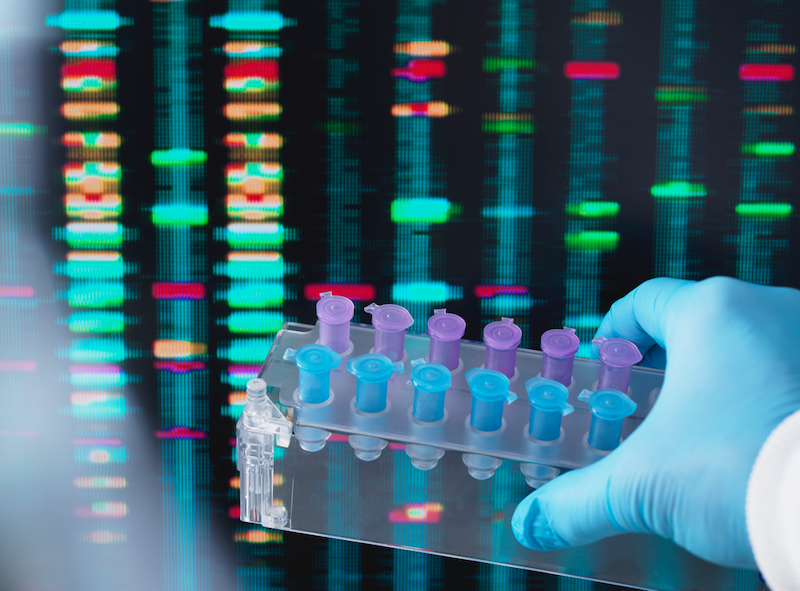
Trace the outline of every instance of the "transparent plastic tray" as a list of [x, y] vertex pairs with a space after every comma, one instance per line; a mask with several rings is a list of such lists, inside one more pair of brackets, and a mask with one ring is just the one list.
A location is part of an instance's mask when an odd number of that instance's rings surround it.
[[[296, 425], [350, 434], [366, 435], [398, 442], [423, 444], [451, 451], [483, 454], [503, 459], [530, 462], [570, 469], [587, 465], [606, 455], [592, 450], [585, 444], [591, 421], [589, 405], [576, 397], [583, 389], [596, 390], [600, 363], [594, 360], [575, 358], [569, 401], [576, 411], [562, 418], [562, 434], [555, 443], [536, 442], [527, 435], [530, 410], [524, 383], [541, 372], [542, 352], [518, 349], [515, 377], [511, 379], [510, 389], [519, 398], [504, 409], [503, 425], [499, 431], [488, 435], [469, 426], [472, 397], [465, 376], [467, 370], [484, 365], [486, 347], [481, 343], [462, 340], [460, 368], [452, 372], [452, 385], [445, 396], [445, 419], [434, 424], [427, 424], [414, 420], [411, 414], [415, 389], [410, 381], [412, 367], [408, 360], [428, 357], [429, 341], [427, 335], [407, 333], [405, 340], [405, 373], [392, 375], [388, 387], [386, 412], [371, 414], [355, 410], [356, 378], [346, 370], [346, 360], [372, 351], [374, 336], [372, 326], [353, 324], [350, 333], [352, 349], [331, 373], [331, 398], [321, 406], [301, 403], [297, 394], [298, 371], [294, 362], [282, 360], [286, 347], [295, 349], [318, 340], [318, 327], [291, 325], [276, 342], [260, 376], [268, 385], [280, 388], [280, 403], [297, 409]], [[644, 368], [633, 368], [628, 395], [637, 403], [637, 411], [623, 421], [623, 439], [633, 431], [652, 407], [663, 379], [663, 371]]]
[[[318, 341], [318, 326], [287, 323], [278, 334], [259, 375], [267, 384], [268, 400], [279, 421], [274, 421], [277, 446], [274, 457], [274, 514], [255, 520], [242, 515], [243, 520], [281, 529], [444, 555], [608, 582], [643, 589], [708, 589], [741, 590], [758, 588], [756, 571], [728, 569], [707, 563], [657, 535], [625, 534], [575, 549], [539, 553], [521, 546], [511, 534], [510, 521], [514, 508], [531, 490], [520, 467], [540, 467], [544, 478], [597, 461], [604, 456], [586, 445], [591, 417], [588, 405], [576, 398], [582, 389], [595, 390], [600, 364], [593, 360], [575, 358], [569, 401], [576, 411], [563, 418], [561, 438], [546, 446], [531, 440], [526, 433], [530, 408], [523, 383], [540, 372], [542, 352], [519, 349], [517, 356], [517, 369], [510, 388], [519, 398], [504, 409], [504, 428], [492, 435], [481, 434], [467, 425], [472, 401], [463, 373], [484, 363], [484, 344], [462, 340], [460, 365], [452, 375], [452, 386], [445, 397], [446, 418], [432, 427], [414, 421], [410, 412], [414, 394], [409, 360], [428, 356], [428, 335], [406, 333], [405, 372], [389, 379], [387, 410], [372, 417], [354, 408], [356, 378], [346, 371], [346, 360], [372, 351], [374, 336], [372, 326], [352, 323], [350, 335], [352, 346], [331, 374], [332, 397], [323, 405], [304, 405], [297, 396], [298, 370], [293, 362], [282, 359], [285, 351]], [[663, 377], [662, 371], [633, 367], [629, 396], [638, 404], [635, 413], [623, 421], [623, 439], [637, 427], [655, 403]], [[428, 472], [416, 469], [405, 452], [406, 444], [420, 444], [446, 450], [436, 467]], [[485, 481], [472, 478], [462, 460], [462, 453], [489, 456], [503, 461], [493, 476]], [[389, 445], [375, 461], [360, 461], [347, 441], [350, 434], [389, 441]], [[322, 449], [310, 453], [296, 435], [309, 430], [333, 434]], [[284, 436], [290, 425], [292, 436]]]

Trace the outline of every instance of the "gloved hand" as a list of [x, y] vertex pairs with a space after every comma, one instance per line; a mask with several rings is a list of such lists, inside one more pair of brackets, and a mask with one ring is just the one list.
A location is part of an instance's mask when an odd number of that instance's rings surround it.
[[726, 566], [756, 567], [745, 523], [745, 500], [748, 478], [760, 448], [773, 429], [800, 407], [800, 290], [760, 286], [720, 277], [695, 283], [672, 279], [648, 280], [612, 306], [596, 334], [633, 340], [651, 365], [666, 364], [665, 380], [657, 401], [644, 423], [613, 452], [590, 466], [564, 474], [527, 496], [517, 509], [512, 520], [513, 533], [523, 545], [541, 551], [582, 545], [622, 532], [644, 532], [662, 535], [703, 559]]

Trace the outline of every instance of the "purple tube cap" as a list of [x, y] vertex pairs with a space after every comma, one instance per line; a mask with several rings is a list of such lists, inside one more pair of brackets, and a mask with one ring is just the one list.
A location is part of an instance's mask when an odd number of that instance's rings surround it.
[[446, 312], [446, 309], [436, 309], [433, 316], [428, 319], [427, 327], [429, 336], [439, 341], [443, 341], [447, 342], [459, 340], [464, 336], [466, 325], [465, 319], [455, 314]]
[[562, 329], [551, 329], [542, 334], [541, 341], [541, 350], [551, 358], [562, 359], [573, 357], [576, 353], [579, 347], [580, 341], [575, 333], [575, 329], [565, 327]]
[[377, 329], [386, 332], [400, 332], [405, 330], [413, 324], [414, 320], [408, 310], [401, 306], [393, 304], [378, 305], [373, 303], [363, 309], [372, 315], [372, 324]]
[[513, 319], [503, 317], [501, 321], [496, 321], [484, 326], [483, 337], [484, 342], [490, 347], [496, 350], [509, 350], [518, 347], [521, 341], [522, 333], [521, 329], [513, 323]]
[[622, 368], [632, 366], [641, 361], [643, 357], [637, 346], [630, 341], [620, 338], [615, 338], [607, 339], [604, 337], [597, 337], [591, 342], [599, 347], [599, 356], [601, 361], [609, 366]]
[[324, 323], [333, 325], [346, 323], [351, 321], [354, 315], [354, 305], [351, 300], [343, 296], [332, 295], [332, 292], [325, 292], [320, 294], [321, 298], [316, 305], [316, 311], [318, 319]]

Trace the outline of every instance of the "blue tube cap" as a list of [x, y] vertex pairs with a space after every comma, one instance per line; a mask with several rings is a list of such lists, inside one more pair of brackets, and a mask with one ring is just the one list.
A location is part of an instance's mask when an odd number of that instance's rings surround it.
[[325, 346], [318, 344], [309, 344], [301, 347], [297, 350], [287, 348], [282, 359], [290, 361], [294, 361], [298, 369], [313, 374], [318, 374], [327, 372], [337, 367], [341, 360], [341, 356], [337, 353]]
[[508, 405], [518, 398], [515, 393], [509, 392], [510, 382], [508, 378], [500, 372], [493, 370], [481, 368], [473, 368], [464, 375], [469, 383], [471, 395], [488, 402], [492, 402], [504, 400]]
[[574, 411], [574, 407], [567, 402], [569, 392], [567, 388], [559, 382], [541, 377], [535, 377], [528, 380], [525, 384], [530, 404], [539, 410], [550, 412], [560, 412], [564, 417]]
[[421, 391], [430, 392], [437, 392], [449, 389], [451, 386], [451, 371], [441, 364], [429, 362], [427, 363], [422, 360], [414, 360], [411, 362], [414, 367], [411, 376], [411, 380], [414, 386]]
[[404, 366], [402, 362], [393, 363], [388, 357], [380, 354], [373, 353], [371, 354], [365, 354], [348, 361], [347, 366], [349, 372], [354, 375], [360, 380], [367, 383], [382, 383], [388, 381], [393, 373], [404, 373]]
[[616, 390], [610, 389], [603, 389], [593, 392], [584, 389], [579, 395], [577, 399], [589, 403], [591, 412], [600, 419], [610, 421], [619, 420], [631, 415], [636, 409], [637, 405], [626, 395]]

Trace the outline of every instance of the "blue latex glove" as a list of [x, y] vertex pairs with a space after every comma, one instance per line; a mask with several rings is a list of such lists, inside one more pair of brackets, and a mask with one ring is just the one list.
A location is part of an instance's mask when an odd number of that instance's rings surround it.
[[588, 467], [564, 474], [526, 497], [513, 515], [512, 528], [521, 544], [540, 551], [583, 545], [622, 532], [644, 532], [662, 535], [703, 559], [727, 566], [756, 567], [745, 523], [745, 498], [748, 479], [758, 452], [771, 431], [800, 406], [800, 291], [788, 288], [766, 287], [718, 277], [695, 283], [672, 279], [657, 279], [646, 282], [613, 305], [596, 334], [633, 340], [652, 365], [666, 364], [665, 380], [657, 402], [642, 425], [611, 454]]

